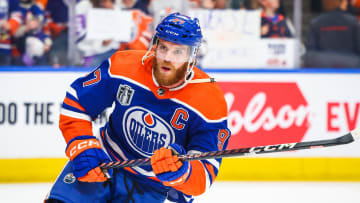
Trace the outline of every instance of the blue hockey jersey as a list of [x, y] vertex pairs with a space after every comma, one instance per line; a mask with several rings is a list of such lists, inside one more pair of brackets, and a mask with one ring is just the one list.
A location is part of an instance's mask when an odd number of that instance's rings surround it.
[[[167, 146], [172, 143], [176, 143], [182, 145], [188, 153], [192, 153], [222, 150], [226, 148], [230, 132], [227, 126], [227, 106], [222, 92], [215, 82], [199, 83], [189, 83], [173, 89], [168, 89], [160, 87], [154, 78], [152, 70], [153, 57], [146, 59], [143, 65], [141, 61], [146, 51], [138, 51], [132, 50], [117, 52], [88, 75], [80, 78], [73, 82], [67, 92], [62, 107], [59, 124], [66, 142], [77, 136], [84, 135], [93, 135], [91, 122], [108, 107], [114, 106], [108, 122], [101, 130], [101, 140], [106, 151], [112, 160], [126, 160], [151, 157], [154, 150]], [[175, 189], [189, 195], [200, 195], [212, 184], [216, 177], [221, 163], [221, 159], [210, 159], [201, 161], [191, 161], [192, 169], [191, 175], [185, 183]], [[134, 174], [144, 181], [153, 184], [157, 187], [164, 187], [156, 177], [150, 165], [143, 167], [128, 167], [124, 169]], [[195, 67], [189, 79], [201, 79], [210, 77], [199, 69]]]

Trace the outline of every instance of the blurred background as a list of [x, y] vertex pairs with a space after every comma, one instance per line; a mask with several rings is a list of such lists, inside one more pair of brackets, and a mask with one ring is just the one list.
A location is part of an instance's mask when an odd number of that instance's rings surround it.
[[[65, 143], [58, 128], [59, 110], [67, 88], [73, 80], [91, 71], [115, 52], [121, 50], [147, 50], [156, 24], [165, 16], [175, 11], [199, 18], [204, 37], [198, 56], [198, 67], [216, 78], [225, 95], [229, 111], [229, 127], [232, 133], [227, 149], [326, 139], [338, 137], [360, 126], [360, 94], [357, 90], [360, 84], [360, 0], [134, 0], [0, 0], [0, 191], [0, 202], [24, 202], [38, 202], [43, 199], [67, 160], [64, 153]], [[223, 200], [227, 202], [251, 201], [256, 202], [286, 202], [289, 198], [293, 202], [339, 202], [360, 202], [353, 192], [360, 191], [360, 142], [327, 148], [268, 154], [249, 157], [224, 159], [217, 181], [210, 193], [205, 195], [199, 202], [215, 202]], [[94, 130], [106, 122], [107, 116], [105, 111], [94, 123]], [[16, 196], [16, 191], [22, 191], [26, 196]], [[29, 188], [33, 188], [35, 192], [25, 193]]]

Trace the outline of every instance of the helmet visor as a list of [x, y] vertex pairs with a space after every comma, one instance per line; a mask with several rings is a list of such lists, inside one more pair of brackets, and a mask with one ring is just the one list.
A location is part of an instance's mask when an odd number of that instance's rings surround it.
[[186, 45], [179, 44], [164, 40], [158, 38], [153, 41], [155, 41], [153, 46], [152, 47], [156, 58], [164, 61], [176, 63], [182, 63], [189, 62], [192, 60], [194, 51], [194, 47]]

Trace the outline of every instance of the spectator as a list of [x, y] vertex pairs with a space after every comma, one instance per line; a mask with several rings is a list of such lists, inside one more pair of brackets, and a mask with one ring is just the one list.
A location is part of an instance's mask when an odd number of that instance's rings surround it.
[[[115, 51], [120, 50], [136, 49], [137, 50], [147, 50], [151, 39], [151, 33], [147, 31], [150, 29], [150, 23], [152, 22], [152, 18], [146, 15], [140, 10], [131, 8], [131, 6], [140, 5], [135, 3], [135, 1], [132, 2], [128, 1], [124, 1], [120, 8], [115, 6], [115, 0], [91, 0], [91, 2], [87, 0], [82, 0], [77, 4], [76, 11], [79, 24], [77, 26], [78, 34], [78, 42], [77, 46], [81, 53], [82, 57], [81, 65], [84, 66], [90, 67], [99, 65], [102, 61], [111, 56]], [[133, 37], [132, 38], [133, 40], [129, 42], [123, 42], [115, 41], [110, 39], [100, 40], [88, 39], [86, 36], [87, 12], [93, 8], [118, 9], [132, 9], [132, 13], [134, 22], [137, 27]]]
[[79, 49], [82, 60], [80, 63], [81, 66], [91, 67], [99, 65], [101, 62], [113, 54], [120, 46], [120, 42], [109, 39], [100, 40], [92, 39], [88, 39], [86, 35], [87, 17], [88, 12], [93, 8], [116, 9], [114, 0], [81, 0], [76, 6], [77, 29], [78, 33], [77, 48]]
[[187, 14], [191, 4], [190, 4], [189, 0], [151, 0], [149, 4], [148, 10], [153, 18], [153, 24], [156, 25], [166, 16], [172, 13], [178, 12], [182, 13]]
[[279, 0], [259, 0], [259, 3], [262, 8], [261, 19], [261, 37], [264, 38], [277, 38], [292, 37], [292, 34], [289, 28], [288, 23], [283, 15], [276, 13], [279, 8], [280, 4]]
[[22, 22], [21, 17], [21, 13], [19, 9], [19, 1], [17, 0], [0, 0], [0, 65], [10, 65], [11, 63], [11, 44], [12, 38], [21, 24]]
[[356, 17], [346, 12], [348, 4], [348, 0], [332, 0], [326, 2], [334, 4], [334, 8], [328, 7], [330, 10], [313, 19], [310, 25], [306, 48], [307, 48], [307, 52], [304, 57], [305, 67], [335, 67], [339, 68], [344, 67], [360, 67], [360, 26]]
[[67, 54], [68, 50], [68, 8], [65, 0], [36, 0], [42, 4], [45, 9], [46, 14], [47, 22], [53, 43], [52, 47], [49, 53], [48, 64], [55, 66], [59, 66], [68, 65], [68, 58]]
[[130, 42], [127, 42], [121, 43], [121, 48], [120, 46], [119, 50], [147, 50], [151, 40], [152, 34], [152, 27], [153, 19], [150, 15], [146, 15], [149, 14], [148, 8], [144, 9], [145, 4], [147, 8], [147, 6], [149, 2], [148, 0], [122, 0], [123, 9], [132, 11], [132, 17], [134, 22], [136, 26], [136, 31]]
[[257, 9], [259, 8], [259, 4], [258, 0], [231, 0], [230, 3], [230, 7], [233, 9], [246, 9], [248, 10]]
[[77, 48], [79, 49], [82, 60], [80, 63], [81, 66], [91, 67], [99, 65], [101, 62], [113, 54], [120, 46], [120, 42], [109, 39], [100, 40], [92, 39], [88, 39], [86, 35], [87, 17], [88, 13], [92, 8], [96, 8], [115, 9], [114, 4], [114, 0], [82, 0], [77, 3], [76, 7], [77, 29], [78, 38], [77, 43]]
[[148, 6], [150, 2], [150, 0], [121, 0], [120, 3], [121, 8], [124, 9], [128, 9], [135, 10], [133, 9], [140, 10], [147, 15], [149, 15], [150, 14], [148, 10]]
[[[24, 24], [20, 26], [16, 33], [15, 32], [16, 47], [22, 56], [21, 61], [13, 62], [14, 64], [19, 65], [25, 65], [29, 66], [34, 65], [46, 65], [45, 53], [49, 51], [51, 46], [52, 42], [50, 35], [44, 31], [45, 18], [45, 14], [41, 7], [33, 0], [20, 0], [20, 10], [22, 14]], [[15, 57], [15, 59], [21, 57]]]

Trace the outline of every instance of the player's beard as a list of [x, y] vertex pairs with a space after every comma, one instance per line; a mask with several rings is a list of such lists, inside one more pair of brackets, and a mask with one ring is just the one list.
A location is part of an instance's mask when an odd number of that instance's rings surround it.
[[[189, 63], [184, 63], [180, 68], [176, 69], [170, 64], [169, 63], [165, 63], [159, 64], [155, 59], [154, 62], [153, 66], [154, 70], [154, 75], [156, 80], [160, 86], [170, 86], [184, 79], [187, 69], [187, 64]], [[161, 69], [161, 66], [165, 66], [171, 68], [171, 73], [170, 75], [162, 73], [160, 69]]]

